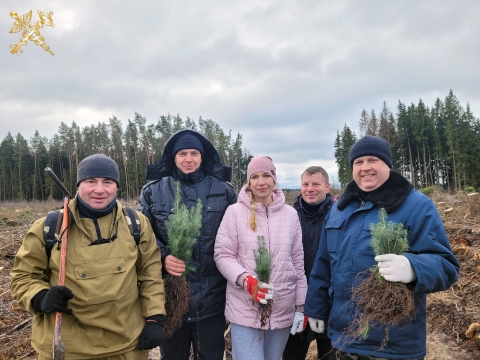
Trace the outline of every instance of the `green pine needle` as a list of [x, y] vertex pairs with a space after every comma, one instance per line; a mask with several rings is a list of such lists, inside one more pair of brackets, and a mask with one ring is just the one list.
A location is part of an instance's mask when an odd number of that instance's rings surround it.
[[359, 330], [359, 336], [362, 340], [366, 340], [368, 337], [369, 331], [370, 333], [371, 326], [367, 323], [363, 328]]
[[258, 236], [258, 251], [254, 250], [255, 261], [256, 265], [255, 272], [259, 281], [263, 282], [268, 283], [272, 270], [272, 256], [269, 252], [267, 247], [264, 236]]
[[169, 241], [168, 248], [173, 256], [185, 262], [186, 266], [186, 270], [181, 276], [186, 277], [188, 273], [196, 270], [189, 265], [195, 243], [200, 235], [200, 229], [202, 225], [202, 203], [200, 199], [198, 199], [196, 206], [189, 209], [181, 202], [180, 189], [180, 182], [175, 182], [174, 214], [171, 214], [165, 224]]
[[400, 255], [408, 251], [409, 247], [408, 240], [408, 232], [402, 223], [394, 223], [388, 220], [387, 211], [382, 207], [379, 212], [379, 222], [376, 224], [371, 224], [370, 228], [372, 236], [371, 242], [371, 246], [375, 254], [375, 255], [392, 254]]

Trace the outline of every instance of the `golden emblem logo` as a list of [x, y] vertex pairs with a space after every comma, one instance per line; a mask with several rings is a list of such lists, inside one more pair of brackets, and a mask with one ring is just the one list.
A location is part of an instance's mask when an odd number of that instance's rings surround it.
[[17, 21], [15, 21], [12, 28], [9, 33], [15, 33], [23, 30], [19, 44], [13, 43], [10, 45], [11, 53], [19, 55], [24, 51], [20, 48], [24, 45], [26, 46], [28, 40], [32, 41], [47, 51], [54, 55], [49, 46], [44, 41], [44, 37], [40, 35], [39, 29], [46, 25], [53, 28], [54, 26], [52, 18], [53, 12], [45, 13], [38, 10], [40, 21], [31, 25], [30, 23], [32, 16], [32, 9], [31, 11], [19, 17], [15, 11], [11, 11], [10, 16]]

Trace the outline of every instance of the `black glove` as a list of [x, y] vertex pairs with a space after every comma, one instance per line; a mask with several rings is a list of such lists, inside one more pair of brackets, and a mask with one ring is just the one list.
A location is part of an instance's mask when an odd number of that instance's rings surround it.
[[146, 323], [139, 337], [138, 348], [140, 350], [149, 350], [159, 346], [161, 346], [164, 337], [163, 332], [163, 325], [164, 315], [155, 315], [150, 317], [146, 318]]
[[48, 313], [57, 312], [63, 312], [69, 315], [72, 315], [72, 310], [67, 307], [68, 301], [73, 298], [73, 294], [71, 290], [64, 286], [54, 286], [48, 290], [42, 290], [33, 298], [32, 303], [33, 308], [38, 312]]

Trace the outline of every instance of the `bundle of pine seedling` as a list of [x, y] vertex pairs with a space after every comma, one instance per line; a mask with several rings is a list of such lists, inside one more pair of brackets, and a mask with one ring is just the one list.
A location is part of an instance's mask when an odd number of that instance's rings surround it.
[[175, 192], [174, 213], [170, 215], [166, 223], [166, 228], [168, 236], [168, 245], [171, 255], [183, 261], [186, 265], [186, 269], [181, 276], [172, 276], [169, 273], [165, 279], [165, 289], [166, 299], [165, 303], [166, 313], [164, 324], [164, 334], [167, 338], [171, 336], [175, 330], [181, 326], [184, 317], [187, 312], [191, 295], [187, 277], [188, 273], [196, 270], [189, 264], [193, 252], [194, 246], [200, 234], [200, 229], [202, 225], [202, 201], [198, 199], [196, 206], [189, 209], [181, 202], [180, 189], [180, 183], [175, 181]]
[[[258, 236], [258, 250], [254, 252], [256, 266], [254, 271], [255, 271], [258, 281], [266, 283], [269, 283], [270, 276], [272, 271], [272, 257], [267, 248], [264, 236]], [[258, 306], [260, 314], [260, 321], [261, 327], [264, 327], [271, 315], [272, 307], [272, 300], [267, 300], [267, 304], [255, 303]]]
[[[375, 325], [385, 329], [385, 335], [380, 347], [380, 351], [387, 345], [390, 326], [405, 326], [410, 323], [415, 312], [414, 293], [405, 283], [387, 281], [381, 276], [377, 265], [367, 270], [369, 274], [359, 285], [353, 288], [352, 292], [351, 301], [355, 306], [354, 320], [347, 329], [347, 339], [353, 339], [357, 338], [367, 340], [370, 329]], [[387, 254], [401, 255], [408, 251], [408, 232], [400, 222], [396, 224], [388, 220], [386, 210], [381, 208], [379, 212], [379, 223], [370, 225], [372, 237], [371, 246], [376, 256]]]

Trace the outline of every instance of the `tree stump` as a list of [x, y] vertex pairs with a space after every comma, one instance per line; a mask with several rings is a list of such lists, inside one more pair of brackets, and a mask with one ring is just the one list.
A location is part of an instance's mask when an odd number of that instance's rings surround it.
[[469, 215], [474, 216], [479, 215], [480, 213], [480, 198], [479, 193], [472, 193], [467, 195], [467, 199], [468, 209]]
[[454, 208], [452, 207], [447, 207], [449, 208], [445, 208], [443, 211], [444, 215], [448, 216], [452, 214], [453, 214], [454, 210]]
[[480, 328], [480, 324], [478, 323], [472, 323], [469, 327], [465, 334], [467, 338], [472, 339], [474, 340], [478, 348], [480, 348], [480, 331], [479, 333]]

